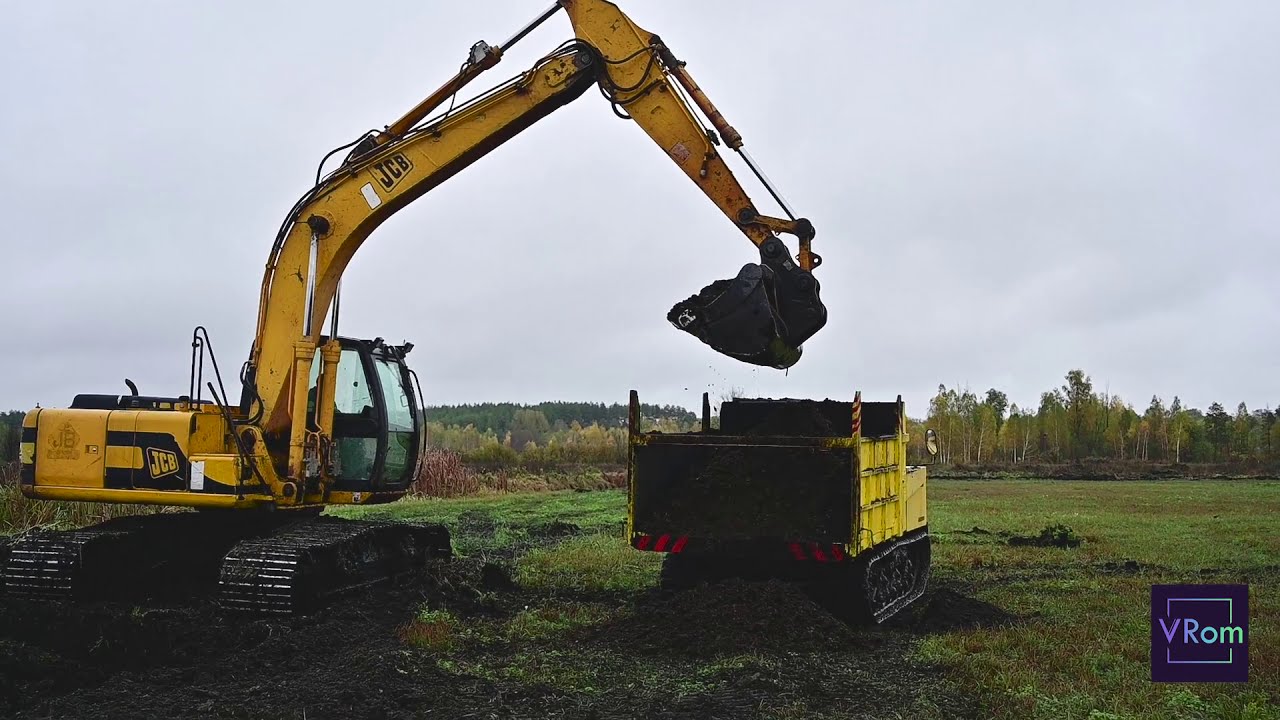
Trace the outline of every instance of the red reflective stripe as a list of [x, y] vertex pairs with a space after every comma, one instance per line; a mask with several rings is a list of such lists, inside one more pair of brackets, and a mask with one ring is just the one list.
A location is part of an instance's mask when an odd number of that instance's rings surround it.
[[815, 560], [819, 562], [827, 562], [827, 558], [820, 547], [817, 543], [811, 543], [811, 551]]
[[796, 560], [806, 560], [806, 556], [800, 543], [793, 543], [795, 542], [789, 544], [789, 548]]
[[667, 545], [670, 540], [670, 534], [663, 534], [658, 540], [654, 548], [655, 552], [664, 552]]
[[844, 555], [843, 548], [837, 544], [832, 544], [832, 555], [835, 561], [839, 562], [844, 560]]
[[683, 536], [678, 538], [672, 547], [670, 552], [674, 553], [678, 553], [682, 551], [687, 543], [689, 537]]
[[646, 535], [642, 535], [636, 539], [635, 543], [635, 547], [640, 550], [646, 550], [648, 547], [652, 539], [651, 537]]

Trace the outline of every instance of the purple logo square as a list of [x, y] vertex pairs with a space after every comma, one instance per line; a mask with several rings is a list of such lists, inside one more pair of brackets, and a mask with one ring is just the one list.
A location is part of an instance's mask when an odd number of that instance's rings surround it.
[[1246, 585], [1153, 585], [1151, 591], [1151, 679], [1155, 682], [1248, 682], [1248, 589]]

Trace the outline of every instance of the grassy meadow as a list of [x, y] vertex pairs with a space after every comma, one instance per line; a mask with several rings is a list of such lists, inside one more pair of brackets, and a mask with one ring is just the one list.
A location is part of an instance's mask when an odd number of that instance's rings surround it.
[[[775, 588], [733, 588], [672, 599], [656, 591], [662, 556], [634, 551], [622, 541], [627, 497], [618, 490], [499, 492], [451, 499], [411, 498], [383, 506], [330, 508], [335, 516], [444, 522], [452, 532], [460, 567], [441, 596], [409, 609], [399, 635], [404, 648], [465, 683], [495, 683], [549, 689], [569, 702], [609, 704], [621, 695], [667, 708], [673, 702], [694, 715], [742, 706], [740, 717], [777, 718], [1031, 718], [1035, 720], [1280, 720], [1280, 482], [1256, 480], [1078, 481], [1016, 479], [934, 480], [929, 485], [930, 526], [934, 537], [932, 591], [917, 606], [955, 601], [986, 603], [1008, 614], [1009, 622], [966, 627], [914, 624], [850, 630], [793, 615], [794, 598]], [[1248, 583], [1250, 587], [1250, 681], [1246, 684], [1157, 684], [1149, 682], [1149, 594], [1152, 583]], [[10, 484], [0, 488], [0, 535], [33, 526], [72, 527], [138, 509], [25, 501]], [[1052, 526], [1067, 526], [1081, 544], [1069, 548], [1010, 545], [1014, 536], [1033, 536]], [[496, 572], [496, 585], [473, 581]], [[874, 695], [881, 705], [860, 705]]]
[[[1257, 720], [1280, 717], [1280, 483], [1263, 481], [1192, 481], [1114, 482], [1015, 480], [961, 481], [936, 480], [930, 483], [930, 526], [935, 535], [933, 584], [997, 606], [1017, 619], [1006, 626], [928, 633], [912, 644], [916, 660], [941, 669], [950, 683], [976, 695], [984, 714], [997, 718], [1108, 720], [1119, 717], [1147, 720], [1218, 718]], [[506, 630], [478, 629], [454, 616], [427, 616], [426, 625], [447, 624], [452, 637], [531, 632], [543, 636], [560, 626], [589, 624], [627, 612], [627, 596], [655, 587], [660, 566], [655, 555], [632, 552], [621, 540], [626, 496], [621, 492], [561, 492], [444, 500], [414, 499], [383, 507], [334, 509], [340, 516], [438, 520], [450, 525], [460, 555], [510, 557], [519, 584], [555, 594], [582, 590], [613, 599], [605, 602], [549, 604], [518, 615]], [[1251, 674], [1249, 684], [1154, 684], [1149, 681], [1149, 586], [1176, 582], [1248, 583], [1250, 587]], [[534, 672], [557, 681], [587, 675], [595, 683], [610, 682], [568, 654], [539, 657], [536, 669], [505, 664], [508, 673]], [[1076, 548], [1014, 547], [1005, 542], [1009, 535], [1034, 535], [1052, 525], [1067, 525], [1083, 542]], [[584, 532], [550, 547], [531, 542], [541, 528], [556, 522], [573, 523]], [[904, 717], [950, 717], [923, 696]], [[765, 712], [769, 717], [809, 717], [802, 703]], [[779, 658], [759, 657], [750, 660], [763, 668], [775, 667]]]

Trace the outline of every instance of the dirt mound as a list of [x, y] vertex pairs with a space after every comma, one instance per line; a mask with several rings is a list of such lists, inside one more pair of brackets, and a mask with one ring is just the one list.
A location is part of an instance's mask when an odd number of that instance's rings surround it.
[[1083, 541], [1070, 527], [1063, 525], [1054, 525], [1043, 528], [1038, 535], [1031, 536], [1015, 535], [1008, 537], [1007, 543], [1012, 546], [1023, 546], [1069, 548], [1078, 547]]
[[658, 598], [638, 609], [636, 615], [603, 630], [604, 637], [595, 638], [606, 643], [612, 638], [633, 652], [667, 655], [714, 655], [718, 653], [785, 652], [828, 650], [856, 643], [856, 638], [850, 629], [817, 605], [797, 586], [777, 581], [759, 582], [728, 581], [701, 585], [684, 592]]
[[489, 703], [494, 689], [481, 680], [443, 674], [431, 659], [406, 653], [395, 632], [428, 596], [466, 606], [473, 594], [471, 578], [441, 584], [418, 582], [365, 593], [307, 618], [259, 619], [224, 612], [211, 602], [185, 607], [143, 609], [117, 604], [63, 607], [0, 597], [0, 716], [100, 718], [157, 717], [277, 718], [281, 717], [360, 718], [403, 717], [406, 708], [474, 708]]
[[925, 595], [885, 623], [884, 627], [922, 633], [940, 633], [966, 629], [1004, 626], [1016, 623], [1018, 618], [1000, 607], [946, 588], [927, 590]]
[[515, 590], [517, 586], [512, 577], [511, 570], [503, 565], [486, 561], [480, 570], [480, 587], [485, 590], [496, 592], [509, 592]]

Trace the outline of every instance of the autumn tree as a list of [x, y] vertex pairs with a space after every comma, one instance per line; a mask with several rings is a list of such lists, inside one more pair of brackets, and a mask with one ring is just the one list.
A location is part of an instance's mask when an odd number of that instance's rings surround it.
[[1231, 418], [1220, 403], [1214, 402], [1209, 406], [1209, 410], [1204, 419], [1207, 438], [1213, 448], [1214, 458], [1219, 460], [1229, 457], [1230, 429]]

